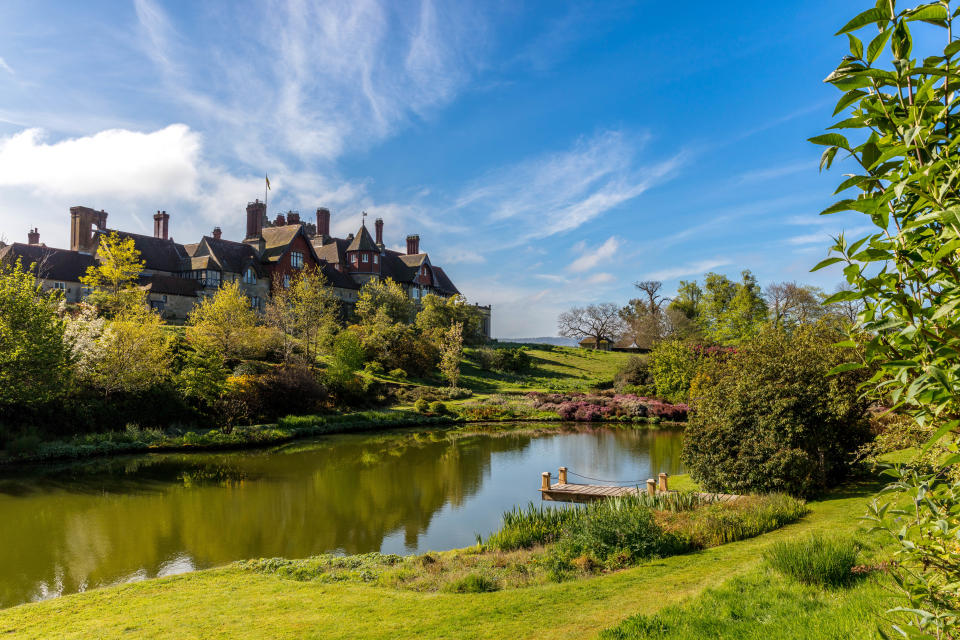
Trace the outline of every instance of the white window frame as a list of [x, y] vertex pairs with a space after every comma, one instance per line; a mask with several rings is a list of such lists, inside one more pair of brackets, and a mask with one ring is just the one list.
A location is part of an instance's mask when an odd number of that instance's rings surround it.
[[363, 254], [362, 255], [362, 262], [364, 263], [368, 263], [369, 261], [369, 255], [365, 253]]
[[252, 267], [248, 267], [245, 271], [243, 277], [243, 282], [246, 284], [256, 284], [256, 273]]
[[292, 251], [290, 255], [290, 263], [292, 268], [299, 269], [303, 268], [304, 260], [304, 253], [297, 251]]
[[287, 289], [290, 287], [291, 279], [289, 274], [284, 274], [283, 277], [283, 287]]

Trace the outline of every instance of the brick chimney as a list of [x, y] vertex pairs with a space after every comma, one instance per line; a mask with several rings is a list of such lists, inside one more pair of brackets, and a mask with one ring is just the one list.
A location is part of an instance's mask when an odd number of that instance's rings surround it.
[[154, 237], [166, 240], [168, 239], [169, 214], [164, 211], [158, 211], [154, 216], [155, 225], [154, 226]]
[[94, 210], [88, 207], [80, 206], [70, 207], [71, 223], [71, 250], [90, 254], [95, 251], [97, 244], [94, 238], [93, 227], [96, 226], [98, 230], [106, 230], [107, 212]]
[[382, 218], [377, 218], [375, 222], [376, 243], [382, 250], [383, 246], [383, 234], [384, 222]]
[[266, 204], [261, 202], [257, 199], [252, 203], [248, 203], [246, 210], [247, 216], [247, 221], [246, 238], [257, 238], [261, 236], [263, 225], [266, 218]]
[[408, 235], [406, 239], [407, 245], [407, 255], [413, 255], [419, 253], [419, 235], [413, 234], [415, 235]]
[[37, 228], [34, 228], [28, 232], [28, 244], [32, 245], [36, 245], [40, 244], [40, 239], [39, 241], [40, 236]]
[[290, 211], [287, 215], [287, 220], [288, 224], [293, 225], [297, 225], [301, 224], [300, 216], [299, 212]]
[[219, 226], [214, 228], [212, 233], [212, 237], [217, 240], [220, 240], [222, 236], [222, 231], [220, 227]]
[[316, 232], [318, 236], [330, 236], [330, 210], [322, 207], [317, 209], [316, 213], [317, 221], [317, 225]]
[[274, 226], [286, 226], [287, 222], [285, 214], [279, 213], [275, 219]]

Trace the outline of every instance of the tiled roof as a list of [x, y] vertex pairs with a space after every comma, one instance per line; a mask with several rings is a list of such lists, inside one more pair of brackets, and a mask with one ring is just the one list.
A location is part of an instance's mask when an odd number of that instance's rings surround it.
[[442, 291], [452, 295], [460, 293], [441, 267], [432, 266], [435, 277], [435, 286]]
[[360, 286], [351, 276], [338, 270], [332, 265], [326, 262], [322, 262], [320, 269], [330, 285], [337, 288], [359, 290]]
[[9, 261], [15, 261], [19, 257], [25, 269], [34, 265], [33, 270], [41, 278], [60, 281], [78, 282], [80, 277], [86, 274], [87, 268], [96, 264], [93, 256], [64, 249], [53, 248], [42, 245], [30, 245], [19, 243], [14, 243], [0, 249], [0, 262]]
[[313, 241], [313, 247], [320, 259], [332, 264], [346, 263], [345, 252], [349, 243], [343, 239], [327, 237], [325, 244], [319, 245], [317, 243], [319, 237], [315, 237]]
[[[145, 264], [146, 269], [176, 273], [187, 267], [189, 255], [183, 245], [178, 244], [172, 241], [154, 237], [120, 231], [115, 231], [120, 237], [133, 239], [135, 246]], [[109, 230], [100, 233], [109, 233], [114, 231]]]
[[261, 234], [265, 242], [265, 248], [261, 255], [261, 259], [265, 262], [277, 262], [285, 252], [296, 235], [301, 232], [301, 225], [284, 225], [276, 227], [267, 227], [262, 230]]
[[212, 257], [223, 272], [242, 273], [247, 267], [252, 265], [260, 276], [264, 275], [257, 259], [257, 254], [254, 248], [248, 244], [221, 239], [216, 239], [209, 236], [204, 236], [201, 243], [195, 248], [194, 259], [202, 254], [206, 254]]
[[187, 296], [195, 297], [200, 287], [200, 282], [193, 279], [155, 274], [154, 275], [142, 276], [138, 279], [139, 284], [151, 293]]
[[375, 243], [373, 238], [365, 226], [363, 224], [360, 229], [347, 249], [347, 251], [379, 251], [379, 247]]

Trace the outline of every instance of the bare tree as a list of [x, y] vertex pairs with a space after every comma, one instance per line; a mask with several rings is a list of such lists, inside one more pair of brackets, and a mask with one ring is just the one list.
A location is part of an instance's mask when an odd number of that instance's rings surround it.
[[633, 285], [643, 293], [645, 297], [632, 299], [620, 311], [620, 316], [626, 327], [626, 334], [639, 346], [649, 348], [668, 333], [668, 324], [663, 307], [668, 298], [658, 295], [663, 283], [659, 281], [639, 281]]
[[599, 343], [602, 339], [615, 340], [622, 335], [625, 329], [625, 324], [620, 315], [620, 309], [615, 303], [602, 303], [585, 307], [575, 307], [561, 314], [558, 318], [559, 335], [580, 340], [587, 338], [593, 338]]
[[827, 311], [822, 305], [823, 293], [819, 288], [799, 285], [795, 282], [783, 282], [770, 284], [765, 291], [771, 323], [778, 328], [788, 327], [815, 321], [824, 316]]
[[647, 296], [646, 307], [649, 313], [653, 315], [657, 315], [661, 312], [663, 303], [668, 299], [658, 294], [662, 286], [662, 282], [658, 281], [638, 281], [633, 285]]
[[[853, 300], [846, 300], [828, 305], [828, 312], [837, 317], [845, 324], [852, 326], [858, 324], [858, 316], [864, 309], [864, 303], [860, 298]], [[853, 290], [847, 283], [841, 283], [835, 288], [835, 292], [848, 291]]]

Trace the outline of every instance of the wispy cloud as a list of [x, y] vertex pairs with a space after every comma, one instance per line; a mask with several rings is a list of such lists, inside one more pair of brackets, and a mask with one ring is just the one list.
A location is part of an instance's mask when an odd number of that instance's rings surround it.
[[585, 247], [582, 243], [578, 243], [579, 246], [575, 248], [582, 255], [571, 263], [568, 267], [569, 271], [579, 272], [588, 271], [594, 268], [600, 264], [608, 261], [614, 257], [623, 243], [616, 236], [612, 236], [597, 247]]
[[578, 140], [571, 149], [545, 154], [493, 172], [474, 182], [455, 202], [454, 208], [465, 213], [488, 212], [489, 227], [509, 231], [509, 240], [500, 246], [515, 246], [575, 229], [616, 207], [637, 197], [653, 186], [671, 177], [684, 160], [684, 153], [646, 167], [639, 167], [636, 156], [645, 139], [632, 139], [622, 132], [606, 131], [591, 137]]
[[4, 71], [10, 74], [15, 75], [14, 70], [10, 66], [4, 59], [5, 58], [0, 57], [0, 70]]
[[644, 279], [667, 281], [686, 276], [698, 276], [716, 268], [732, 264], [732, 260], [725, 258], [716, 258], [693, 262], [678, 266], [650, 272], [644, 275]]

